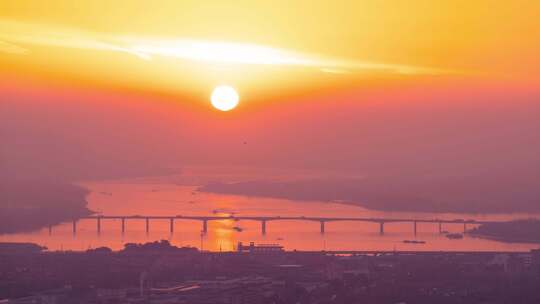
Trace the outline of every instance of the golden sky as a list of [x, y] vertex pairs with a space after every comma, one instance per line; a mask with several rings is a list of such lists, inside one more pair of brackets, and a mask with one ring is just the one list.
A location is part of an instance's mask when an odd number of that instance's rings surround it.
[[245, 101], [263, 96], [280, 96], [316, 90], [336, 90], [367, 81], [445, 76], [461, 78], [472, 77], [510, 79], [521, 82], [535, 82], [539, 78], [540, 28], [540, 1], [462, 1], [445, 1], [397, 0], [391, 1], [123, 1], [67, 0], [35, 1], [19, 0], [0, 2], [0, 64], [5, 67], [3, 74], [18, 74], [23, 76], [146, 90], [169, 94], [191, 96], [206, 103], [212, 87], [221, 84], [229, 84], [237, 88]]

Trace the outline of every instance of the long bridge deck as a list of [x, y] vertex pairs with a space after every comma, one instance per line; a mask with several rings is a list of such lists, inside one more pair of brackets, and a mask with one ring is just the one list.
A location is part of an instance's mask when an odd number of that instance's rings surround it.
[[379, 223], [382, 222], [406, 222], [429, 223], [456, 223], [479, 224], [493, 223], [497, 221], [491, 221], [468, 219], [467, 220], [461, 219], [447, 220], [449, 219], [426, 219], [404, 218], [377, 218], [355, 217], [324, 217], [302, 216], [237, 216], [233, 215], [227, 216], [212, 216], [180, 215], [171, 216], [163, 215], [93, 215], [80, 218], [85, 219], [163, 219], [211, 221], [218, 220], [241, 220], [264, 221], [275, 221], [279, 220], [329, 222], [336, 221], [350, 221], [373, 222]]
[[[266, 225], [268, 221], [311, 221], [320, 223], [320, 232], [325, 234], [325, 223], [330, 222], [344, 221], [359, 222], [371, 222], [379, 224], [379, 233], [384, 234], [384, 225], [387, 223], [412, 223], [414, 235], [417, 233], [417, 223], [434, 223], [439, 225], [439, 232], [443, 233], [442, 224], [462, 224], [465, 233], [467, 229], [467, 224], [481, 225], [491, 223], [495, 223], [498, 221], [492, 221], [468, 219], [455, 219], [453, 220], [445, 219], [392, 218], [356, 217], [329, 217], [307, 216], [238, 216], [234, 215], [224, 216], [212, 215], [208, 216], [202, 215], [103, 215], [99, 214], [79, 218], [72, 221], [73, 228], [73, 232], [76, 233], [77, 227], [77, 221], [84, 219], [96, 221], [98, 234], [101, 230], [101, 222], [104, 220], [121, 220], [121, 226], [122, 232], [125, 232], [126, 224], [126, 220], [144, 220], [146, 223], [146, 232], [150, 232], [150, 220], [168, 220], [170, 224], [170, 233], [174, 232], [174, 225], [175, 221], [184, 220], [193, 220], [202, 222], [202, 232], [206, 233], [208, 229], [208, 221], [222, 221], [226, 220], [241, 221], [257, 221], [261, 223], [261, 233], [266, 234]], [[49, 227], [49, 231], [52, 231], [52, 227]]]

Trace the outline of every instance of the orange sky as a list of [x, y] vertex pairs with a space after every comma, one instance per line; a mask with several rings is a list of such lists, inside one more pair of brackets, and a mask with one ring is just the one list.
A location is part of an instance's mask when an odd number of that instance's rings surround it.
[[[156, 1], [15, 1], [0, 2], [0, 128], [6, 136], [1, 151], [11, 169], [79, 175], [74, 163], [101, 169], [117, 163], [163, 166], [191, 164], [215, 164], [373, 170], [390, 167], [461, 172], [530, 167], [531, 162], [538, 163], [538, 132], [540, 55], [540, 1], [420, 1]], [[209, 93], [218, 84], [234, 85], [240, 96], [240, 106], [231, 112], [221, 113], [210, 107]]]

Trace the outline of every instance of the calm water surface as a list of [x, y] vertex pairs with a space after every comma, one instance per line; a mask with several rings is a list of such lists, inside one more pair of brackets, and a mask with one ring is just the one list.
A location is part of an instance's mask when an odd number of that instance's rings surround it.
[[[515, 243], [505, 243], [466, 236], [460, 240], [451, 240], [438, 233], [438, 224], [419, 223], [417, 236], [413, 235], [413, 225], [409, 223], [385, 223], [385, 235], [380, 235], [378, 223], [348, 222], [326, 222], [326, 234], [321, 234], [319, 222], [295, 221], [268, 221], [266, 235], [261, 234], [260, 222], [224, 220], [208, 222], [208, 234], [201, 236], [202, 222], [186, 220], [175, 220], [175, 232], [170, 234], [168, 220], [151, 220], [150, 233], [146, 233], [144, 219], [126, 220], [126, 233], [121, 233], [121, 220], [102, 220], [102, 231], [98, 235], [95, 220], [80, 220], [77, 226], [77, 233], [73, 235], [71, 223], [65, 223], [54, 227], [51, 235], [47, 228], [31, 233], [0, 235], [0, 241], [34, 242], [46, 246], [52, 250], [84, 250], [101, 246], [120, 250], [126, 242], [144, 242], [165, 239], [178, 246], [203, 246], [204, 250], [225, 251], [234, 250], [238, 242], [279, 243], [289, 250], [323, 250], [491, 250], [518, 251], [539, 248], [537, 244]], [[535, 214], [509, 214], [497, 215], [416, 213], [371, 211], [357, 206], [316, 201], [301, 201], [203, 193], [196, 191], [198, 185], [209, 180], [234, 181], [254, 178], [249, 175], [235, 176], [231, 175], [187, 172], [180, 176], [160, 177], [81, 183], [92, 191], [88, 198], [89, 208], [105, 215], [218, 215], [228, 216], [233, 213], [240, 216], [255, 215], [278, 216], [378, 217], [399, 218], [483, 219], [504, 220], [539, 216]], [[450, 232], [463, 232], [463, 224], [444, 224], [443, 229]], [[406, 240], [425, 240], [427, 244], [404, 244]], [[273, 178], [283, 178], [275, 174]]]

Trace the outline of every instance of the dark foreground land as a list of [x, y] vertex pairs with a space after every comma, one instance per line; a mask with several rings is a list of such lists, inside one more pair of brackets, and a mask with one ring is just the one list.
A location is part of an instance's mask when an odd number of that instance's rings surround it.
[[540, 303], [540, 251], [520, 253], [456, 253], [444, 252], [418, 253], [394, 252], [340, 256], [322, 252], [286, 252], [278, 250], [269, 251], [261, 247], [248, 247], [244, 252], [202, 253], [194, 248], [177, 248], [164, 241], [142, 245], [127, 244], [124, 250], [116, 252], [103, 248], [81, 252], [44, 252], [35, 245], [0, 244], [0, 298], [10, 299], [0, 303], [243, 303], [441, 303]]
[[63, 182], [56, 182], [40, 180], [13, 180], [0, 178], [0, 233], [10, 233], [32, 231], [51, 225], [55, 225], [68, 220], [93, 214], [86, 206], [86, 197], [89, 191], [79, 186]]

